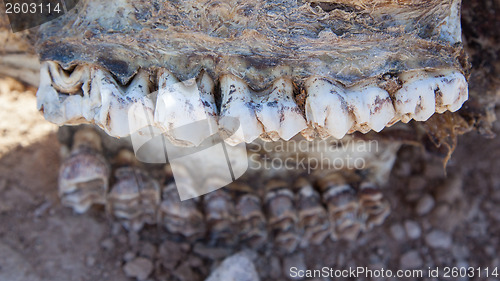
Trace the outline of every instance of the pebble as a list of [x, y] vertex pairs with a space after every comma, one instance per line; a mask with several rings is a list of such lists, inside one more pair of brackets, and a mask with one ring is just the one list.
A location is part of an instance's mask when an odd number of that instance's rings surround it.
[[414, 221], [407, 220], [404, 224], [404, 228], [405, 228], [408, 238], [413, 239], [418, 239], [421, 235], [421, 229], [418, 223]]
[[400, 259], [400, 265], [401, 269], [417, 269], [422, 267], [423, 263], [423, 261], [420, 255], [417, 251], [413, 250], [402, 255]]
[[207, 281], [235, 280], [242, 281], [259, 281], [260, 279], [253, 263], [244, 253], [238, 253], [227, 258], [222, 262], [220, 266], [215, 269], [206, 280]]
[[399, 241], [403, 241], [405, 238], [405, 230], [401, 224], [394, 224], [390, 226], [390, 231], [393, 238]]
[[87, 256], [86, 259], [86, 265], [89, 267], [93, 267], [95, 265], [96, 261], [96, 259], [92, 256]]
[[427, 245], [432, 248], [441, 248], [446, 249], [450, 248], [451, 244], [452, 244], [452, 240], [449, 234], [439, 230], [434, 230], [432, 231], [426, 235], [425, 240]]
[[424, 215], [430, 212], [434, 206], [435, 204], [434, 198], [429, 194], [424, 194], [417, 203], [415, 211], [416, 211], [418, 215]]
[[147, 243], [147, 242], [142, 244], [139, 251], [139, 255], [147, 258], [152, 259], [155, 257], [156, 253], [156, 247], [151, 243]]
[[124, 254], [123, 259], [123, 260], [127, 262], [130, 261], [136, 257], [135, 253], [131, 251], [128, 251]]
[[162, 264], [168, 269], [173, 270], [178, 263], [186, 258], [186, 253], [189, 249], [189, 245], [183, 245], [186, 243], [179, 243], [169, 240], [165, 240], [159, 247], [159, 256]]
[[108, 251], [112, 251], [115, 247], [115, 243], [114, 243], [113, 239], [109, 238], [105, 238], [107, 239], [102, 240], [100, 244], [100, 246], [104, 249]]
[[128, 277], [135, 278], [138, 280], [146, 280], [152, 272], [153, 270], [153, 265], [151, 261], [145, 258], [141, 257], [132, 260], [128, 262], [124, 265], [123, 269], [125, 273]]
[[199, 280], [199, 279], [193, 271], [188, 262], [184, 262], [178, 267], [177, 267], [173, 273], [173, 274], [178, 280], [183, 281], [190, 281]]

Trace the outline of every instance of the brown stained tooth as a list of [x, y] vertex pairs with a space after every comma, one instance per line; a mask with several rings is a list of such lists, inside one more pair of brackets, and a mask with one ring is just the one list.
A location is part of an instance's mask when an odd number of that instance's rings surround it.
[[299, 224], [299, 228], [302, 234], [301, 247], [305, 247], [309, 244], [317, 245], [322, 243], [330, 233], [330, 223], [328, 219], [327, 213], [321, 202], [321, 198], [319, 194], [305, 178], [299, 178], [296, 182], [295, 187], [297, 191], [296, 196], [296, 203], [298, 212]]
[[[156, 224], [157, 208], [160, 202], [160, 188], [158, 182], [139, 167], [126, 166], [117, 169], [114, 174], [116, 181], [108, 195], [107, 206], [107, 210], [122, 222], [125, 228], [132, 231], [138, 231], [142, 228], [144, 224]], [[127, 151], [128, 154], [133, 154]]]
[[354, 240], [364, 228], [363, 222], [358, 219], [359, 204], [357, 199], [355, 190], [350, 186], [340, 174], [332, 174], [323, 179], [318, 183], [321, 190], [323, 201], [327, 206], [331, 227], [331, 238], [334, 240], [341, 239]]
[[222, 188], [207, 194], [203, 197], [203, 207], [206, 218], [209, 242], [214, 245], [232, 245], [236, 244], [237, 240], [235, 218], [235, 208], [233, 199], [229, 192], [226, 189]]
[[70, 207], [77, 213], [83, 213], [89, 209], [93, 204], [106, 204], [106, 195], [108, 191], [110, 171], [110, 166], [102, 154], [102, 149], [101, 140], [97, 132], [90, 128], [86, 127], [77, 132], [74, 136], [72, 150], [70, 156], [62, 163], [59, 173], [58, 185], [59, 193], [63, 205]]
[[366, 183], [361, 183], [359, 192], [358, 196], [359, 198], [361, 215], [366, 221], [366, 229], [370, 229], [375, 226], [382, 224], [390, 212], [390, 206], [389, 204], [378, 187], [374, 184], [365, 182]]
[[291, 253], [298, 247], [299, 238], [296, 227], [298, 220], [294, 203], [294, 194], [289, 188], [286, 182], [279, 180], [271, 180], [266, 185], [266, 189], [265, 204], [269, 227], [277, 249], [286, 253]]
[[245, 184], [233, 183], [227, 187], [234, 195], [236, 204], [235, 209], [236, 213], [237, 233], [239, 233], [240, 242], [248, 245], [253, 249], [260, 249], [266, 242], [268, 237], [266, 219], [262, 209], [262, 202], [259, 196], [257, 196], [252, 188]]
[[191, 241], [193, 241], [204, 238], [206, 232], [205, 219], [198, 207], [198, 202], [196, 198], [183, 201], [180, 201], [177, 189], [174, 183], [172, 182], [164, 186], [162, 193], [162, 201], [158, 213], [158, 220], [159, 224], [163, 225], [167, 231], [173, 234], [182, 236]]

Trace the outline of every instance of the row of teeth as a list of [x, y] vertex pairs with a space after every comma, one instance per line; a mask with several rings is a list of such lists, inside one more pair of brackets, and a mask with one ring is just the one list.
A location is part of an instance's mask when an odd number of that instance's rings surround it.
[[[218, 245], [234, 245], [238, 241], [252, 248], [260, 248], [269, 241], [273, 241], [276, 248], [287, 253], [293, 252], [296, 248], [322, 244], [329, 237], [334, 241], [341, 239], [353, 240], [362, 232], [369, 230], [383, 222], [389, 213], [390, 207], [379, 188], [367, 182], [360, 183], [358, 188], [351, 187], [340, 174], [332, 174], [319, 180], [316, 189], [310, 180], [299, 177], [293, 184], [277, 179], [268, 180], [261, 188], [241, 183], [232, 183], [226, 188], [220, 189], [195, 199], [180, 201], [175, 184], [167, 174], [167, 182], [163, 187], [142, 168], [131, 165], [122, 166], [114, 170], [115, 182], [109, 185], [111, 167], [99, 152], [87, 147], [77, 147], [62, 164], [59, 177], [59, 191], [62, 203], [80, 213], [86, 212], [92, 205], [105, 205], [108, 212], [118, 220], [130, 231], [139, 231], [146, 225], [160, 224], [170, 233], [191, 241], [206, 239], [211, 243]], [[121, 151], [128, 158], [134, 157], [130, 151]]]
[[[414, 71], [397, 75], [401, 84], [395, 92], [389, 93], [372, 82], [347, 88], [326, 78], [314, 76], [304, 82], [305, 97], [305, 113], [298, 105], [294, 97], [293, 82], [286, 77], [275, 80], [271, 87], [261, 92], [255, 92], [242, 80], [230, 74], [223, 75], [219, 78], [221, 103], [220, 112], [216, 104], [215, 83], [207, 73], [203, 72], [195, 79], [180, 83], [172, 73], [164, 69], [159, 69], [155, 77], [145, 70], [140, 70], [128, 86], [121, 86], [108, 72], [93, 66], [79, 65], [69, 74], [56, 63], [51, 61], [42, 63], [40, 85], [37, 95], [38, 108], [43, 112], [46, 119], [59, 125], [66, 124], [95, 123], [112, 136], [124, 137], [149, 126], [153, 126], [171, 139], [173, 143], [186, 146], [197, 145], [216, 132], [229, 132], [226, 142], [233, 145], [243, 142], [250, 143], [259, 137], [266, 140], [289, 139], [300, 132], [309, 139], [317, 133], [322, 138], [332, 136], [339, 139], [348, 134], [358, 131], [365, 133], [371, 130], [378, 131], [399, 121], [408, 122], [412, 119], [423, 122], [436, 112], [457, 111], [468, 98], [467, 80], [459, 71], [451, 69], [435, 71]], [[208, 125], [204, 130], [185, 132], [177, 129], [189, 124], [206, 120]], [[236, 129], [233, 120], [238, 120], [240, 125]]]

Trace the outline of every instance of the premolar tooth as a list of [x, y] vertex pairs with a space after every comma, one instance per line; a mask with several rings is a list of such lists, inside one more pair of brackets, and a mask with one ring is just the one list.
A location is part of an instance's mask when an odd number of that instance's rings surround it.
[[291, 80], [283, 78], [280, 78], [274, 82], [270, 93], [262, 97], [258, 102], [258, 106], [255, 112], [257, 117], [263, 125], [265, 130], [273, 140], [277, 139], [280, 137], [286, 140], [288, 140], [307, 127], [305, 120], [301, 112], [293, 98], [293, 88]]
[[[222, 98], [221, 113], [219, 123], [223, 132], [227, 133], [228, 137], [224, 140], [232, 145], [233, 145], [243, 142], [251, 142], [260, 136], [264, 131], [262, 124], [258, 122], [255, 111], [256, 105], [252, 100], [251, 91], [245, 82], [232, 75], [223, 75], [221, 78], [220, 83]], [[235, 124], [235, 120], [239, 121], [239, 124]]]
[[354, 121], [350, 113], [345, 100], [345, 93], [342, 88], [322, 78], [313, 77], [306, 81], [305, 86], [307, 92], [306, 107], [306, 115], [307, 119], [319, 132], [326, 131], [337, 139], [341, 139], [353, 125]]
[[357, 123], [352, 129], [358, 130], [365, 133], [372, 129], [377, 132], [381, 131], [395, 116], [395, 111], [389, 94], [383, 89], [373, 86], [364, 86], [362, 87], [357, 87], [349, 91], [347, 94], [348, 103]]
[[436, 76], [439, 93], [436, 94], [436, 112], [441, 113], [445, 112], [447, 109], [453, 112], [459, 109], [462, 105], [468, 98], [468, 91], [467, 82], [464, 76], [459, 72], [455, 70], [450, 71], [445, 71], [440, 75]]
[[420, 73], [404, 73], [399, 77], [403, 82], [403, 87], [395, 93], [395, 104], [396, 112], [401, 116], [401, 120], [406, 123], [413, 119], [420, 121], [424, 121], [434, 114], [436, 101], [435, 100], [435, 87], [434, 78], [430, 78], [425, 72]]
[[52, 83], [56, 90], [60, 91], [64, 93], [73, 93], [79, 91], [83, 82], [88, 81], [89, 77], [89, 68], [85, 66], [80, 65], [75, 67], [75, 69], [69, 74], [64, 70], [55, 62], [48, 61], [44, 63], [49, 69], [51, 76]]
[[[154, 118], [156, 124], [165, 131], [173, 143], [185, 146], [193, 145], [197, 146], [204, 140], [211, 135], [217, 132], [216, 113], [215, 101], [213, 95], [213, 83], [208, 75], [204, 73], [198, 83], [193, 79], [184, 82], [180, 82], [167, 70], [161, 69], [158, 75], [159, 88]], [[208, 125], [198, 126], [193, 130], [184, 126], [200, 121], [208, 121]]]

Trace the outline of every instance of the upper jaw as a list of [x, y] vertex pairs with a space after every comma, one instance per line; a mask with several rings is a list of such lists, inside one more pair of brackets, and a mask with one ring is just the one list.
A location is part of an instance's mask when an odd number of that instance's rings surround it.
[[[434, 112], [457, 111], [468, 97], [467, 84], [462, 63], [465, 59], [460, 40], [459, 1], [383, 1], [362, 0], [290, 1], [285, 6], [267, 0], [238, 3], [219, 1], [203, 5], [197, 0], [177, 2], [166, 1], [159, 7], [135, 1], [122, 1], [114, 7], [116, 13], [101, 9], [106, 1], [84, 1], [67, 15], [40, 27], [37, 48], [42, 60], [38, 105], [48, 120], [60, 124], [95, 123], [113, 136], [122, 137], [149, 125], [166, 134], [177, 145], [197, 145], [219, 130], [227, 135], [229, 143], [251, 142], [257, 138], [268, 140], [288, 139], [300, 133], [309, 139], [316, 137], [342, 137], [353, 132], [379, 131], [399, 121], [426, 121]], [[179, 128], [201, 120], [207, 120], [207, 129], [193, 134], [183, 134]], [[240, 123], [242, 130], [234, 128], [234, 118]], [[124, 16], [117, 19], [116, 12]]]

